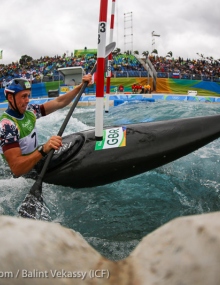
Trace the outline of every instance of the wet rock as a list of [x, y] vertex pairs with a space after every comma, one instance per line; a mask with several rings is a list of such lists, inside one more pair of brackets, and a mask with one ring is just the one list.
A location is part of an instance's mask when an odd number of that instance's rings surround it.
[[0, 285], [52, 284], [113, 284], [122, 285], [129, 284], [138, 285], [159, 284], [179, 285], [190, 284], [209, 285], [220, 284], [220, 212], [215, 213], [178, 218], [166, 224], [145, 237], [126, 259], [116, 262], [104, 258], [86, 242], [80, 234], [54, 223], [4, 216], [0, 216]]
[[190, 284], [197, 285], [220, 284], [220, 212], [215, 213], [191, 216], [175, 219], [146, 236], [131, 254], [129, 258], [135, 263], [135, 271], [142, 281], [147, 280], [146, 284], [165, 284], [186, 285]]

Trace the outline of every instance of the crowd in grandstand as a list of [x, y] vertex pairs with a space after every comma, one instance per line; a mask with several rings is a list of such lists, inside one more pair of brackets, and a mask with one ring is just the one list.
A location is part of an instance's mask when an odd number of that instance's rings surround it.
[[179, 73], [179, 78], [192, 79], [201, 79], [203, 78], [212, 79], [210, 78], [217, 79], [213, 81], [219, 81], [220, 75], [220, 62], [219, 60], [215, 60], [211, 58], [190, 59], [182, 60], [184, 59], [180, 57], [177, 59], [172, 59], [164, 57], [152, 57], [151, 55], [150, 59], [154, 67], [159, 74], [159, 77], [168, 77], [165, 75], [172, 73], [176, 74], [177, 77]]
[[[13, 62], [7, 65], [0, 64], [0, 84], [3, 88], [5, 84], [13, 78], [22, 77], [29, 79], [33, 83], [42, 82], [44, 78], [45, 81], [58, 80], [59, 76], [58, 68], [77, 66], [82, 66], [86, 72], [90, 72], [96, 60], [96, 55], [85, 56], [81, 57], [69, 56], [65, 54], [61, 56], [57, 55], [53, 57], [46, 56], [39, 59], [33, 59], [26, 61]], [[150, 55], [149, 58], [158, 74], [158, 77], [170, 77], [170, 73], [175, 78], [198, 79], [203, 79], [201, 77], [217, 79], [213, 81], [220, 81], [220, 62], [212, 59], [207, 59], [203, 58], [190, 60], [190, 59], [183, 60], [182, 58], [174, 59], [164, 57], [154, 56]], [[121, 77], [134, 76], [147, 76], [147, 72], [143, 65], [139, 62], [135, 56], [124, 54], [113, 55], [112, 68], [112, 76], [117, 77]]]

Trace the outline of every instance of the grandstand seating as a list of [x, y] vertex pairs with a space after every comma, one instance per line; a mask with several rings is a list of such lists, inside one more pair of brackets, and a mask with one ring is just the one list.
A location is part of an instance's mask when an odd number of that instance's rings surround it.
[[[44, 57], [40, 59], [33, 60], [29, 63], [22, 65], [16, 63], [12, 63], [8, 65], [0, 65], [0, 85], [5, 78], [7, 82], [13, 78], [25, 76], [28, 79], [32, 80], [32, 83], [46, 82], [64, 80], [59, 74], [57, 69], [61, 67], [68, 67], [81, 65], [85, 70], [86, 72], [90, 72], [95, 62], [95, 55], [89, 54], [82, 58], [57, 56], [53, 57]], [[157, 78], [173, 78], [208, 81], [220, 82], [220, 61], [213, 61], [213, 62], [202, 60], [194, 60], [170, 59], [159, 57], [150, 56], [149, 58], [157, 73]], [[114, 77], [124, 78], [129, 77], [147, 77], [148, 73], [135, 56], [124, 54], [114, 55], [111, 66], [111, 70]], [[173, 74], [179, 73], [179, 76]]]

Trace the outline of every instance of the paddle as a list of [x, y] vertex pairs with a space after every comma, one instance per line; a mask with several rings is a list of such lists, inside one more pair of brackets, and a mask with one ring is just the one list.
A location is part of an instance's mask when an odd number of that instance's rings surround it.
[[[20, 207], [18, 212], [21, 217], [31, 218], [36, 219], [41, 218], [42, 212], [42, 211], [46, 209], [43, 207], [42, 186], [43, 179], [53, 155], [54, 151], [54, 149], [52, 149], [48, 154], [42, 169], [36, 181], [25, 198]], [[57, 135], [61, 137], [63, 133], [74, 110], [86, 88], [88, 84], [88, 82], [84, 82], [71, 107], [59, 131]], [[105, 58], [107, 59], [109, 54], [113, 51], [117, 43], [113, 42], [106, 46], [105, 54]], [[96, 70], [96, 63], [91, 71], [91, 75], [92, 73], [93, 75]], [[48, 218], [46, 214], [45, 212], [43, 218], [47, 219]]]

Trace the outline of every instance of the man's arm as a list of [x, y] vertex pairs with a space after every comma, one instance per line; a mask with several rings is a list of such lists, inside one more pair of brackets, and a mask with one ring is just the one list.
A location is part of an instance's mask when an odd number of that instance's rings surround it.
[[71, 103], [74, 98], [76, 97], [79, 92], [80, 88], [81, 88], [82, 84], [81, 84], [77, 86], [72, 90], [61, 96], [57, 97], [53, 100], [50, 101], [43, 104], [44, 106], [46, 116], [47, 115], [53, 112], [66, 106]]
[[[15, 148], [10, 148], [5, 151], [4, 150], [4, 155], [7, 162], [11, 170], [16, 176], [20, 176], [29, 172], [36, 164], [36, 163], [42, 159], [42, 157], [41, 153], [37, 150], [36, 150], [32, 153], [28, 155], [22, 155], [22, 153], [20, 147], [13, 147]], [[43, 146], [43, 150], [46, 154], [47, 153], [52, 149], [58, 150], [62, 144], [62, 138], [58, 136], [52, 136]]]
[[35, 151], [29, 155], [25, 156], [22, 155], [21, 151], [22, 150], [18, 147], [14, 148], [11, 148], [4, 152], [4, 155], [9, 166], [11, 170], [15, 176], [20, 176], [29, 172], [36, 164], [42, 157], [42, 156], [39, 151]]

